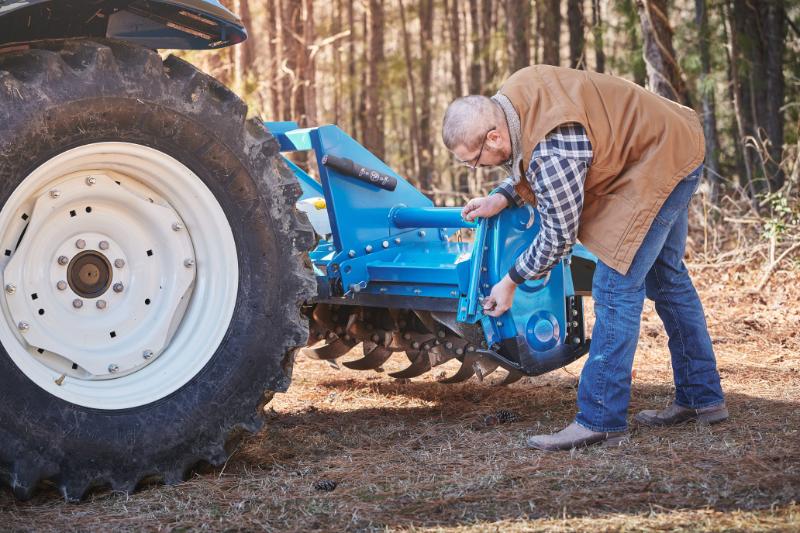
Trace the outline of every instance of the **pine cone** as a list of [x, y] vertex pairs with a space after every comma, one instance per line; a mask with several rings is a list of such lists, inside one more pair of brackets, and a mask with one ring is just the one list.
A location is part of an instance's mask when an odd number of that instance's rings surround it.
[[500, 410], [495, 413], [496, 420], [500, 423], [513, 423], [519, 421], [519, 416], [512, 411], [506, 410]]
[[322, 480], [315, 482], [314, 486], [315, 490], [324, 491], [328, 492], [334, 490], [338, 485], [337, 481], [331, 480]]

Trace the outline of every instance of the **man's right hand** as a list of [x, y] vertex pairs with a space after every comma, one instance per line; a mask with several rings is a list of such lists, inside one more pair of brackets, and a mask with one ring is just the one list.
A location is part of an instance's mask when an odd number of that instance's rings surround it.
[[462, 210], [461, 215], [463, 219], [469, 222], [473, 221], [476, 217], [487, 218], [494, 216], [508, 206], [508, 200], [501, 194], [490, 194], [492, 195], [472, 199], [466, 204]]

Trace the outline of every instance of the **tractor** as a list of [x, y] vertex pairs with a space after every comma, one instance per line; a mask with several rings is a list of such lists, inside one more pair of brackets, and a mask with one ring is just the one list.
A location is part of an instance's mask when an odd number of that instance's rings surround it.
[[[289, 386], [295, 353], [322, 360], [340, 359], [359, 344], [364, 356], [341, 364], [354, 369], [379, 369], [393, 355], [409, 358], [408, 368], [392, 376], [414, 378], [449, 360], [461, 361], [461, 369], [441, 382], [481, 379], [497, 370], [503, 384], [563, 367], [587, 352], [582, 299], [590, 294], [595, 257], [579, 246], [544, 279], [521, 285], [512, 309], [497, 319], [483, 314], [480, 302], [538, 231], [538, 216], [531, 207], [508, 208], [494, 218], [464, 222], [458, 208], [441, 208], [335, 125], [302, 129], [292, 122], [265, 122], [248, 116], [248, 107], [227, 87], [174, 55], [162, 60], [158, 49], [213, 49], [239, 44], [248, 37], [240, 20], [215, 0], [0, 0], [0, 271], [2, 275], [0, 334], [0, 478], [19, 499], [27, 499], [42, 482], [54, 486], [67, 501], [79, 501], [92, 487], [131, 492], [145, 479], [177, 484], [199, 463], [222, 465], [238, 438], [260, 430], [265, 403]], [[318, 178], [293, 163], [288, 153], [306, 150]]]

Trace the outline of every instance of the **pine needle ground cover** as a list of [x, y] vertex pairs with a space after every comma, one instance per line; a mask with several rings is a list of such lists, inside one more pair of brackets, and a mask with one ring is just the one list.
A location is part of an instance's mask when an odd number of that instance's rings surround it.
[[[634, 430], [629, 443], [618, 449], [594, 449], [548, 454], [524, 448], [524, 437], [534, 432], [558, 430], [574, 416], [576, 388], [582, 361], [540, 378], [527, 378], [505, 389], [469, 381], [461, 385], [438, 384], [434, 373], [404, 383], [382, 374], [337, 370], [322, 362], [298, 358], [291, 389], [268, 404], [268, 423], [259, 434], [242, 441], [224, 468], [202, 469], [178, 487], [148, 486], [131, 496], [98, 490], [82, 505], [64, 504], [55, 491], [42, 490], [32, 502], [16, 503], [7, 489], [0, 492], [0, 527], [5, 530], [80, 531], [265, 530], [269, 531], [350, 530], [479, 531], [634, 531], [665, 530], [795, 531], [800, 529], [800, 403], [800, 273], [797, 269], [777, 271], [765, 291], [752, 294], [761, 272], [736, 267], [693, 267], [693, 275], [705, 304], [732, 419], [719, 425]], [[672, 380], [666, 338], [651, 303], [647, 303], [635, 365], [631, 411], [667, 406], [672, 397]], [[387, 372], [407, 365], [400, 353], [384, 366]]]

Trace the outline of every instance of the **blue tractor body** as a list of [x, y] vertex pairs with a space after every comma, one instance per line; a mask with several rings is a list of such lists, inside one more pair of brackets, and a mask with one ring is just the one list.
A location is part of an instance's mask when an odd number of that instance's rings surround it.
[[[498, 319], [483, 314], [480, 302], [533, 240], [539, 229], [538, 213], [529, 206], [509, 208], [492, 218], [469, 222], [462, 220], [459, 208], [434, 207], [431, 200], [335, 125], [301, 129], [291, 122], [266, 124], [278, 141], [283, 152], [312, 151], [317, 165], [319, 181], [287, 159], [302, 187], [301, 201], [317, 199], [317, 206], [326, 211], [330, 230], [310, 254], [318, 286], [317, 305], [410, 310], [420, 317], [428, 331], [439, 326], [448, 331], [432, 338], [419, 337], [417, 349], [456, 357], [466, 365], [461, 376], [471, 377], [477, 368], [506, 368], [512, 380], [523, 375], [537, 375], [566, 365], [587, 352], [589, 343], [585, 335], [581, 297], [590, 294], [595, 257], [578, 244], [569, 258], [559, 263], [546, 279], [526, 282], [517, 289], [513, 307]], [[337, 335], [326, 312], [321, 320], [330, 326], [312, 341], [342, 342], [348, 332], [350, 345], [359, 339], [358, 327], [352, 327], [352, 314], [348, 325], [343, 322]], [[450, 333], [467, 340], [462, 353], [444, 354]], [[344, 348], [318, 351], [321, 359], [342, 355]], [[368, 334], [361, 339], [381, 343], [382, 337]], [[459, 239], [465, 228], [471, 229], [472, 239]], [[427, 354], [428, 363], [437, 359]]]

